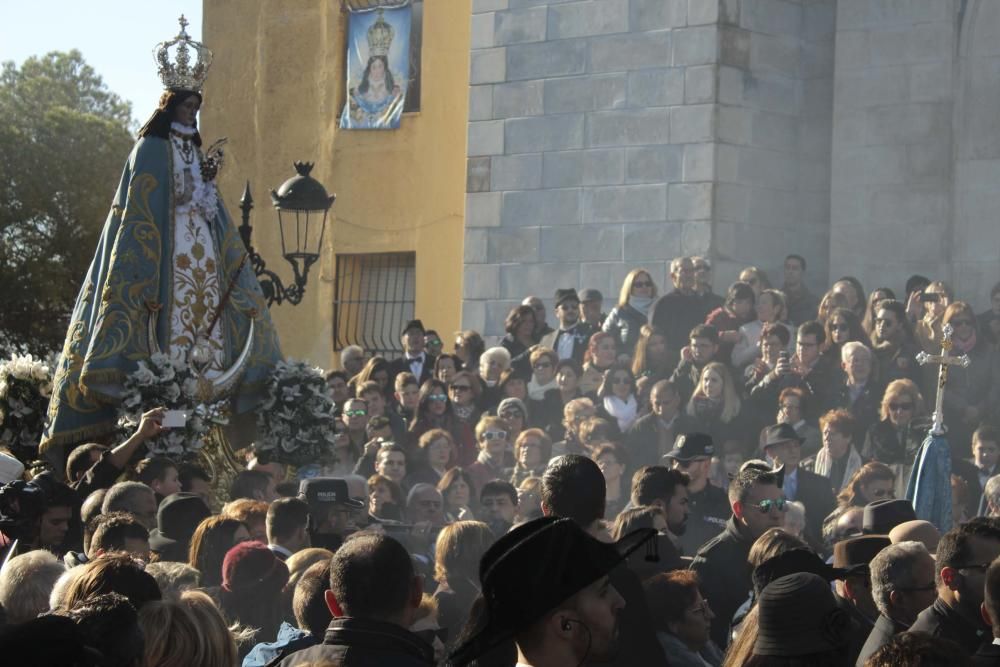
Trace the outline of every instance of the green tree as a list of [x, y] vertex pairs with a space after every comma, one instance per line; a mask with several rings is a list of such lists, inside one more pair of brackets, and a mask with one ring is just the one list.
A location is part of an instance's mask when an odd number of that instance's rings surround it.
[[39, 355], [61, 350], [72, 307], [91, 260], [133, 140], [131, 105], [107, 89], [101, 78], [75, 50], [30, 58], [19, 68], [12, 61], [0, 65], [0, 353], [25, 350]]

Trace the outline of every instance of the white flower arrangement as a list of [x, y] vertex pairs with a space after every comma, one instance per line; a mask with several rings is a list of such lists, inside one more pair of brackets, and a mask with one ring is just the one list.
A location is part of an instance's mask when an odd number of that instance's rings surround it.
[[47, 407], [51, 396], [53, 379], [50, 364], [29, 355], [15, 355], [0, 363], [0, 441], [16, 452], [26, 454], [37, 450], [46, 424]]
[[299, 466], [330, 458], [333, 451], [336, 418], [332, 396], [322, 370], [290, 359], [278, 362], [267, 383], [264, 396], [257, 410], [258, 437], [255, 446], [255, 451], [279, 462]]
[[144, 413], [158, 407], [183, 411], [187, 414], [185, 427], [166, 430], [147, 444], [150, 453], [182, 460], [193, 458], [203, 447], [213, 424], [226, 424], [226, 401], [209, 404], [200, 401], [198, 378], [186, 361], [173, 359], [165, 354], [159, 353], [151, 356], [148, 361], [139, 361], [137, 369], [127, 376], [123, 386], [122, 399], [119, 408], [119, 426], [124, 436], [131, 435], [137, 427]]

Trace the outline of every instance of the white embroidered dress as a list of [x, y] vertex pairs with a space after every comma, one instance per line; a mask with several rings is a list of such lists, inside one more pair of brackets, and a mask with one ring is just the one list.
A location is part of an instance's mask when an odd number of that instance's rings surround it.
[[213, 359], [205, 374], [207, 379], [218, 377], [224, 370], [224, 341], [221, 320], [213, 327], [210, 336], [208, 330], [218, 309], [225, 286], [221, 285], [218, 269], [216, 240], [211, 231], [211, 223], [217, 215], [218, 198], [215, 183], [203, 181], [200, 166], [201, 152], [191, 139], [195, 129], [174, 122], [170, 136], [173, 167], [174, 227], [172, 271], [173, 277], [172, 303], [167, 305], [170, 318], [170, 332], [169, 353], [172, 359], [179, 361], [187, 360], [193, 344], [201, 337], [209, 343]]

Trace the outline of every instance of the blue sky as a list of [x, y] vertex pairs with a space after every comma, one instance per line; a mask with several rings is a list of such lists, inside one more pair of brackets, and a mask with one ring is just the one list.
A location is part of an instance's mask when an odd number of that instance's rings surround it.
[[81, 51], [85, 59], [103, 78], [109, 89], [133, 103], [133, 115], [141, 124], [155, 107], [161, 90], [152, 54], [155, 43], [174, 37], [178, 31], [177, 18], [183, 13], [189, 21], [188, 32], [194, 39], [201, 39], [202, 0], [98, 0], [86, 3], [75, 0], [34, 0], [27, 2], [13, 2], [5, 0], [0, 5], [3, 11], [3, 19], [0, 23], [0, 61], [14, 61], [19, 64], [29, 57], [55, 50], [66, 51], [76, 48]]

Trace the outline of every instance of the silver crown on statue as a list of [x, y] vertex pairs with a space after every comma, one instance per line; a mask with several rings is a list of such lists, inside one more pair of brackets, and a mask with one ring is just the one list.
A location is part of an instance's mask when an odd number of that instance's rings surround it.
[[394, 30], [392, 26], [383, 19], [384, 10], [379, 8], [377, 19], [367, 32], [367, 38], [370, 57], [379, 56], [387, 57], [394, 37]]
[[212, 52], [200, 42], [191, 39], [185, 30], [189, 23], [183, 15], [179, 18], [180, 32], [171, 40], [159, 43], [153, 51], [158, 70], [158, 75], [165, 89], [201, 92], [205, 80], [212, 61]]

